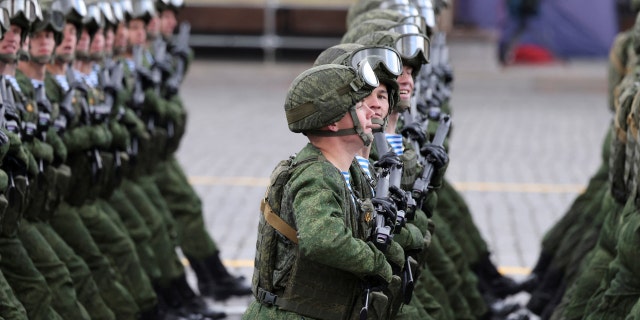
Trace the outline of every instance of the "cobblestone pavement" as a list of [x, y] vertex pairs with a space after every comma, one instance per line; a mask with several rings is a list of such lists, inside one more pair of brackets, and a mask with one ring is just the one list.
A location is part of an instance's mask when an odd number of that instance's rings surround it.
[[[447, 176], [462, 192], [472, 211], [476, 222], [492, 249], [494, 261], [507, 273], [517, 278], [524, 276], [536, 261], [542, 235], [565, 211], [599, 165], [601, 145], [610, 116], [606, 103], [606, 62], [602, 60], [566, 62], [542, 66], [514, 66], [503, 69], [496, 64], [493, 44], [484, 41], [459, 39], [451, 41], [450, 51], [456, 77], [453, 98], [453, 132]], [[260, 61], [196, 60], [183, 86], [184, 98], [189, 111], [189, 128], [178, 155], [203, 200], [207, 229], [221, 248], [223, 258], [235, 274], [243, 275], [250, 281], [252, 275], [259, 204], [271, 171], [277, 162], [300, 149], [306, 141], [303, 136], [289, 133], [282, 108], [288, 86], [295, 76], [310, 66], [313, 61], [267, 64]], [[215, 304], [230, 313], [229, 319], [238, 319], [251, 298], [239, 298]]]

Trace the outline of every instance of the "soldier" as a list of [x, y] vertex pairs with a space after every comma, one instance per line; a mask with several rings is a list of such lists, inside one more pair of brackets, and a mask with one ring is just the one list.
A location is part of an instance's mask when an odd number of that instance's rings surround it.
[[[47, 65], [47, 73], [45, 81], [45, 86], [47, 90], [47, 97], [53, 105], [60, 106], [60, 111], [66, 125], [59, 132], [63, 137], [69, 156], [69, 163], [84, 163], [87, 158], [85, 151], [91, 149], [91, 142], [89, 138], [93, 129], [88, 125], [83, 125], [78, 121], [81, 110], [78, 103], [83, 96], [70, 86], [75, 82], [73, 78], [68, 79], [69, 64], [75, 59], [75, 51], [76, 43], [84, 27], [82, 22], [86, 9], [84, 2], [70, 2], [62, 1], [58, 3], [65, 16], [65, 24], [60, 45], [58, 45], [51, 63]], [[68, 188], [64, 195], [64, 199], [51, 219], [51, 224], [58, 233], [86, 262], [105, 302], [112, 311], [115, 317], [119, 319], [133, 318], [139, 309], [130, 293], [121, 282], [107, 257], [102, 252], [82, 220], [76, 206], [70, 205], [68, 197], [73, 197], [76, 201], [78, 197], [73, 189]], [[92, 309], [92, 317], [100, 317], [97, 309]], [[83, 166], [75, 166], [74, 171], [82, 170]]]
[[265, 215], [260, 220], [253, 288], [256, 299], [244, 314], [243, 319], [287, 319], [304, 316], [320, 319], [353, 319], [358, 315], [362, 305], [368, 306], [370, 314], [376, 312], [379, 317], [386, 307], [386, 296], [368, 289], [362, 299], [362, 279], [371, 287], [388, 285], [392, 278], [392, 270], [385, 257], [372, 243], [366, 243], [368, 218], [372, 212], [361, 207], [361, 199], [356, 199], [351, 190], [349, 169], [357, 152], [371, 140], [371, 119], [373, 112], [362, 101], [379, 83], [371, 69], [361, 73], [350, 67], [335, 65], [323, 65], [306, 70], [293, 81], [285, 101], [285, 111], [291, 132], [306, 134], [310, 141], [291, 161], [292, 167], [286, 169], [287, 179], [278, 187], [272, 186], [263, 205]]
[[[219, 249], [214, 241], [206, 231], [203, 218], [202, 201], [189, 182], [185, 173], [175, 156], [175, 152], [186, 129], [186, 119], [187, 115], [177, 88], [167, 85], [163, 88], [167, 104], [167, 120], [164, 125], [173, 133], [168, 137], [165, 155], [166, 161], [160, 162], [154, 175], [156, 183], [175, 221], [176, 229], [178, 233], [178, 243], [196, 273], [201, 294], [212, 297], [217, 300], [225, 300], [229, 297], [247, 295], [251, 293], [250, 287], [245, 283], [244, 278], [231, 275], [221, 261]], [[187, 39], [176, 39], [173, 35], [176, 25], [176, 14], [182, 6], [182, 1], [155, 1], [158, 9], [161, 35], [167, 42], [167, 52], [171, 60], [169, 64], [175, 69], [165, 77], [168, 83], [181, 84], [177, 81], [183, 78], [187, 70], [193, 55], [190, 48], [184, 43], [177, 43]]]

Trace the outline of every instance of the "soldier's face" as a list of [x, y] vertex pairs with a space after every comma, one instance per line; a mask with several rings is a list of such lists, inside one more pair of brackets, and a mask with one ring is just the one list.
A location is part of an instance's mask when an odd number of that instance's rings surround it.
[[99, 29], [94, 36], [92, 41], [91, 42], [89, 52], [92, 53], [99, 53], [103, 52], [105, 44], [105, 40], [104, 31], [103, 29]]
[[177, 25], [177, 22], [176, 17], [174, 11], [170, 10], [164, 10], [161, 14], [161, 31], [164, 36], [169, 37], [172, 35]]
[[[371, 120], [374, 114], [374, 113], [368, 105], [364, 99], [358, 102], [355, 107], [358, 120], [364, 131], [364, 133], [371, 134], [372, 132], [372, 125]], [[337, 123], [337, 129], [348, 129], [354, 127], [354, 122], [349, 112], [347, 112]], [[361, 141], [357, 135], [352, 135], [356, 138]]]
[[76, 51], [85, 52], [89, 51], [90, 41], [90, 36], [87, 30], [83, 30], [79, 39], [76, 46]]
[[145, 44], [146, 40], [146, 33], [145, 24], [142, 19], [135, 19], [129, 22], [129, 34], [128, 41], [129, 39], [129, 44], [133, 46]]
[[7, 32], [6, 31], [3, 38], [0, 42], [0, 54], [16, 54], [20, 46], [20, 41], [21, 27], [12, 24]]
[[[384, 119], [387, 115], [389, 111], [389, 96], [386, 85], [381, 83], [372, 93], [363, 100], [368, 107], [373, 111], [373, 118], [380, 119]], [[373, 124], [374, 127], [378, 128], [381, 126], [377, 124]]]
[[30, 54], [34, 56], [41, 56], [50, 55], [54, 52], [55, 42], [54, 35], [52, 31], [40, 31], [30, 36], [30, 44], [29, 46], [30, 50]]
[[57, 55], [66, 55], [74, 53], [75, 51], [77, 39], [77, 31], [75, 25], [71, 24], [72, 23], [67, 23], [64, 28], [63, 33], [63, 39], [61, 43], [57, 47], [55, 51]]
[[112, 28], [109, 28], [105, 33], [105, 51], [109, 51], [108, 52], [112, 51], [114, 43], [114, 39], [115, 37], [114, 32]]
[[125, 23], [120, 23], [116, 31], [114, 43], [114, 47], [119, 48], [126, 48], [128, 43], [129, 32], [128, 28]]
[[398, 77], [397, 81], [399, 85], [400, 100], [410, 100], [413, 91], [414, 85], [413, 79], [411, 75], [413, 68], [405, 65], [403, 68], [403, 73]]
[[161, 21], [159, 17], [155, 16], [153, 17], [152, 17], [149, 23], [146, 27], [146, 29], [148, 33], [153, 35], [157, 35], [160, 33], [160, 29]]

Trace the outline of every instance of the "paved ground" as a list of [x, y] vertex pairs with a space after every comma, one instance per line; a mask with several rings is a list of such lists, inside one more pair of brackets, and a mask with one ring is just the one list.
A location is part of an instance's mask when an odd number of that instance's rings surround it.
[[[496, 64], [493, 45], [482, 40], [451, 40], [451, 58], [455, 71], [455, 88], [452, 102], [454, 127], [451, 148], [451, 162], [446, 176], [462, 191], [475, 217], [475, 221], [493, 250], [493, 259], [504, 271], [516, 277], [522, 277], [536, 261], [541, 236], [565, 211], [600, 163], [600, 147], [610, 116], [606, 103], [606, 65], [604, 61], [574, 61], [545, 66], [519, 66], [502, 69]], [[220, 247], [223, 257], [234, 273], [243, 275], [250, 279], [252, 274], [259, 204], [271, 171], [277, 162], [301, 148], [305, 142], [304, 136], [291, 134], [287, 129], [282, 105], [288, 86], [295, 76], [310, 66], [312, 61], [266, 64], [259, 60], [253, 61], [212, 60], [195, 61], [183, 87], [186, 104], [189, 109], [189, 129], [179, 153], [179, 158], [203, 199], [207, 228]], [[222, 305], [230, 315], [229, 319], [237, 319], [249, 302], [248, 298], [231, 300]]]

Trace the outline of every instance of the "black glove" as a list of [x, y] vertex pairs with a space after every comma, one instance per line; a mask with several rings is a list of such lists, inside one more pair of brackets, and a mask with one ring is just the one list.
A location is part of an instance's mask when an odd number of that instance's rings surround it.
[[397, 208], [393, 200], [387, 197], [377, 197], [370, 200], [374, 206], [376, 213], [384, 216], [387, 220], [392, 222], [389, 226], [394, 226], [397, 215]]
[[444, 148], [440, 146], [429, 143], [425, 145], [420, 149], [420, 153], [425, 157], [426, 161], [432, 164], [436, 170], [440, 169], [447, 165], [449, 160], [448, 155]]
[[389, 195], [391, 199], [394, 202], [397, 209], [398, 210], [406, 211], [407, 207], [407, 202], [408, 198], [407, 193], [403, 190], [396, 186], [390, 186], [389, 189]]
[[402, 161], [400, 160], [399, 156], [394, 153], [393, 151], [390, 151], [380, 157], [380, 159], [373, 165], [377, 168], [384, 169], [390, 169], [394, 167], [400, 166], [402, 165]]
[[418, 142], [419, 145], [422, 145], [426, 140], [426, 135], [419, 122], [415, 122], [408, 125], [401, 129], [401, 133], [404, 137], [412, 140]]

